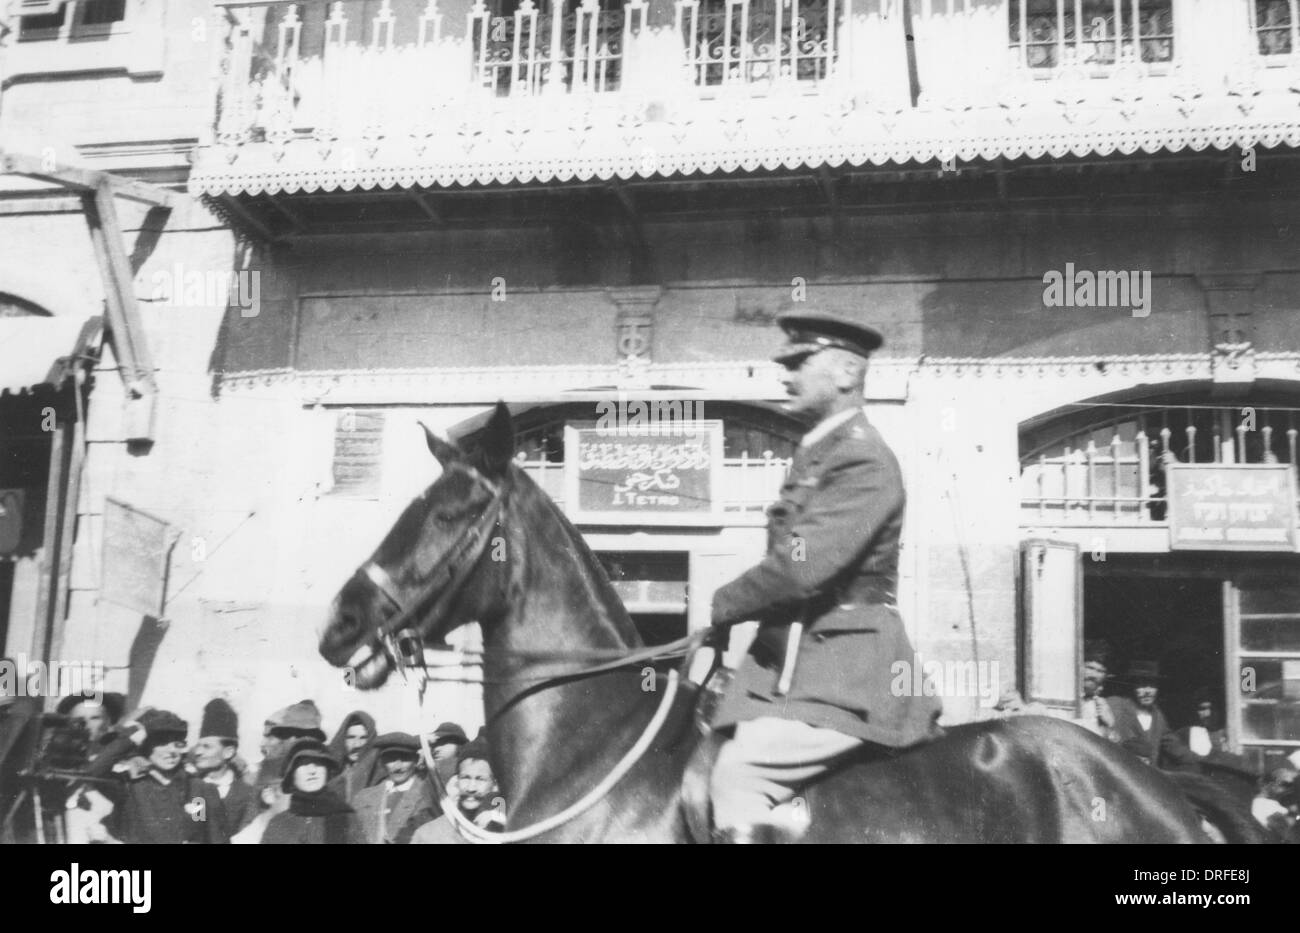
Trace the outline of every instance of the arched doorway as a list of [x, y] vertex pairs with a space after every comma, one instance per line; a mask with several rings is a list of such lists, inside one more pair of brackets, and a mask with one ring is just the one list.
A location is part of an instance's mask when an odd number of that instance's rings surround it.
[[[1300, 438], [1300, 384], [1259, 381], [1247, 392], [1226, 400], [1209, 384], [1187, 383], [1080, 400], [1020, 425], [1022, 539], [1038, 565], [1025, 564], [1023, 634], [1030, 669], [1035, 645], [1104, 642], [1111, 651], [1112, 692], [1131, 690], [1125, 671], [1136, 662], [1157, 662], [1161, 673], [1160, 705], [1175, 728], [1194, 723], [1198, 700], [1208, 697], [1226, 726], [1231, 744], [1262, 768], [1300, 746], [1300, 552], [1296, 546], [1297, 449]], [[1075, 602], [1048, 599], [1046, 591], [1074, 585], [1080, 593]], [[1044, 548], [1052, 548], [1060, 569], [1045, 575]], [[1049, 605], [1069, 620], [1048, 619], [1034, 607]]]

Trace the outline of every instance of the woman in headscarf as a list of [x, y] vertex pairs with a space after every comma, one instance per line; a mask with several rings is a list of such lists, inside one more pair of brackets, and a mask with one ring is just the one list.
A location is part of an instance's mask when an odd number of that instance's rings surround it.
[[329, 745], [329, 751], [336, 761], [341, 763], [341, 772], [330, 782], [330, 787], [346, 801], [351, 804], [359, 792], [382, 781], [384, 774], [383, 769], [379, 767], [377, 751], [374, 746], [377, 732], [373, 716], [358, 710], [347, 715]]
[[289, 798], [288, 807], [271, 818], [261, 839], [261, 844], [364, 844], [366, 840], [355, 812], [340, 795], [327, 786], [330, 779], [338, 774], [340, 766], [323, 743], [312, 740], [303, 740], [294, 745], [288, 757], [281, 786]]

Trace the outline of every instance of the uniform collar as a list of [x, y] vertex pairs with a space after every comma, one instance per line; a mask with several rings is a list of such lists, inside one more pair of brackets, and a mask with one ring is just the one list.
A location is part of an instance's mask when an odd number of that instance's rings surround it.
[[806, 449], [811, 447], [819, 441], [825, 438], [837, 428], [845, 424], [859, 413], [865, 414], [865, 406], [861, 407], [851, 408], [825, 418], [810, 430], [803, 438], [800, 443], [800, 447]]

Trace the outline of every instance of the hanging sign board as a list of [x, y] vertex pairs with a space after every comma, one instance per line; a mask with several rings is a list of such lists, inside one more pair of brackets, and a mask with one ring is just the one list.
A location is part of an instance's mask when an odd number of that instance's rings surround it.
[[1296, 552], [1297, 548], [1296, 481], [1295, 466], [1286, 464], [1173, 464], [1167, 467], [1170, 539], [1171, 550], [1266, 551]]

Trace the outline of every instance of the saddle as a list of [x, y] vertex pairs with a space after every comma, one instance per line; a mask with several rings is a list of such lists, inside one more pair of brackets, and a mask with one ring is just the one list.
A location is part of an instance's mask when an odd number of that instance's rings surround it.
[[[709, 726], [714, 712], [731, 679], [731, 672], [720, 668], [702, 685], [694, 713], [694, 726], [699, 737], [683, 772], [680, 794], [681, 811], [690, 839], [697, 844], [708, 844], [714, 841], [710, 787], [712, 773], [720, 751], [728, 737]], [[810, 787], [799, 792], [809, 802]], [[774, 833], [770, 841], [789, 841], [776, 838], [780, 833]], [[849, 756], [856, 761], [859, 756]]]
[[[680, 809], [690, 839], [697, 844], [708, 844], [714, 841], [710, 788], [711, 776], [720, 751], [729, 737], [711, 728], [710, 723], [715, 709], [731, 680], [731, 672], [720, 668], [701, 686], [694, 714], [694, 725], [699, 738], [683, 772], [680, 794]], [[804, 801], [808, 813], [814, 812], [818, 784], [830, 776], [856, 764], [896, 756], [901, 750], [865, 743], [861, 749], [848, 755], [812, 784], [800, 788], [798, 794]], [[783, 834], [774, 830], [768, 841], [793, 841], [789, 838], [776, 838]], [[778, 807], [775, 812], [782, 811], [785, 807]]]

